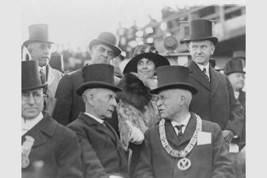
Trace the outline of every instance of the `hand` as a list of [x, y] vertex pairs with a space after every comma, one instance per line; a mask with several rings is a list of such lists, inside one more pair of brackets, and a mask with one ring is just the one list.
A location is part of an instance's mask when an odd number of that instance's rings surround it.
[[233, 138], [234, 136], [233, 132], [229, 130], [223, 130], [222, 133], [225, 143], [229, 145], [229, 144]]
[[130, 139], [129, 141], [132, 143], [136, 144], [137, 145], [141, 144], [142, 143], [144, 139], [144, 135], [141, 130], [134, 126], [132, 124], [130, 121], [126, 121], [130, 128], [131, 128]]

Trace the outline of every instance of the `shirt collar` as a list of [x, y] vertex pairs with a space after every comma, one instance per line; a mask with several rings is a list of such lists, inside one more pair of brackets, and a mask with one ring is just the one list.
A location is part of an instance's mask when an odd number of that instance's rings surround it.
[[46, 66], [40, 67], [39, 65], [38, 67], [38, 71], [42, 70], [41, 69], [46, 73]]
[[179, 123], [175, 121], [171, 121], [172, 126], [175, 127], [177, 125], [184, 125], [184, 129], [186, 127], [188, 123], [191, 116], [190, 112], [187, 117], [181, 122]]
[[40, 113], [36, 118], [32, 119], [27, 119], [25, 120], [22, 116], [22, 124], [21, 122], [22, 130], [22, 135], [24, 134], [31, 129], [38, 123], [43, 119], [43, 115], [41, 111]]
[[208, 64], [204, 66], [205, 65], [197, 64], [201, 71], [203, 71], [203, 70], [205, 67], [208, 74], [209, 74], [208, 70], [209, 72], [209, 62]]
[[101, 124], [103, 124], [104, 121], [101, 119], [100, 119], [93, 115], [89, 113], [84, 112], [84, 114], [92, 118]]

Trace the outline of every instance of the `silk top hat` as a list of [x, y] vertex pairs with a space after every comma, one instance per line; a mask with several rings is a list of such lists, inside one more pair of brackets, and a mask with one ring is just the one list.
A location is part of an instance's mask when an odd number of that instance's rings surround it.
[[235, 51], [234, 50], [232, 59], [241, 59], [239, 58], [243, 59], [246, 59], [245, 51]]
[[33, 24], [28, 27], [29, 29], [29, 40], [26, 41], [22, 44], [27, 47], [30, 43], [35, 42], [43, 42], [51, 44], [53, 44], [53, 42], [49, 41], [48, 29], [48, 25], [46, 24]]
[[239, 59], [235, 59], [237, 60], [231, 60], [226, 64], [224, 73], [227, 75], [231, 74], [232, 73], [245, 73], [245, 71], [243, 69], [243, 65], [241, 60]]
[[84, 79], [84, 84], [80, 85], [77, 90], [76, 92], [80, 97], [86, 89], [91, 88], [106, 88], [116, 92], [116, 91], [120, 91], [123, 90], [119, 88], [114, 86], [114, 68], [112, 65], [106, 64], [91, 64], [93, 65], [89, 65], [85, 66], [82, 70], [82, 74]]
[[198, 41], [203, 40], [209, 40], [213, 42], [215, 46], [218, 42], [218, 38], [213, 36], [212, 35], [212, 22], [210, 20], [202, 19], [195, 19], [197, 20], [192, 20], [190, 23], [190, 35], [189, 39], [182, 40], [182, 42]]
[[170, 89], [175, 89], [175, 88], [179, 89], [183, 89], [188, 90], [194, 95], [198, 92], [196, 88], [190, 84], [188, 80], [189, 74], [189, 70], [187, 67], [179, 66], [163, 66], [156, 69], [158, 80], [158, 88], [151, 90], [151, 93], [156, 94], [163, 90]]
[[31, 90], [40, 88], [48, 86], [47, 85], [47, 83], [42, 84], [38, 70], [38, 66], [37, 61], [29, 60], [31, 61], [22, 61], [22, 90]]
[[170, 65], [169, 61], [164, 57], [158, 54], [149, 52], [150, 53], [143, 53], [136, 56], [131, 59], [126, 65], [123, 71], [123, 74], [127, 74], [128, 73], [133, 72], [137, 73], [137, 65], [139, 61], [143, 58], [146, 58], [153, 61], [155, 65], [155, 68], [160, 67], [158, 66]]
[[89, 49], [91, 50], [92, 47], [97, 44], [104, 44], [110, 47], [114, 52], [115, 57], [119, 56], [121, 53], [121, 52], [120, 48], [116, 47], [116, 38], [112, 33], [108, 32], [104, 32], [100, 34], [97, 39], [92, 40], [89, 44]]

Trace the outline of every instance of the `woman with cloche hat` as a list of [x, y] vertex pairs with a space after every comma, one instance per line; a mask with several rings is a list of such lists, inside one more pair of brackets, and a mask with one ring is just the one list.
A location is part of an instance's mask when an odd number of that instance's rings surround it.
[[144, 132], [149, 128], [156, 124], [159, 120], [159, 116], [157, 107], [152, 95], [149, 93], [150, 89], [157, 87], [157, 81], [155, 71], [157, 67], [165, 65], [170, 65], [169, 61], [165, 58], [157, 53], [156, 49], [147, 44], [138, 46], [134, 51], [133, 57], [127, 64], [123, 71], [124, 76], [119, 83], [118, 86], [124, 90], [117, 93], [118, 99], [117, 110], [119, 126], [120, 138], [122, 143], [125, 150], [131, 150], [132, 156], [129, 157], [130, 163], [130, 177], [133, 177], [134, 172], [135, 168], [139, 155], [140, 144], [144, 141]]

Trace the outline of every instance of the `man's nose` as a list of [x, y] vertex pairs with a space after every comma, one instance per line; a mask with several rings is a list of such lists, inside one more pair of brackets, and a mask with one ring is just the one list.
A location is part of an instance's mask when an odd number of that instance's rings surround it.
[[30, 94], [28, 99], [28, 103], [31, 104], [35, 103], [34, 102], [34, 99], [32, 94]]

